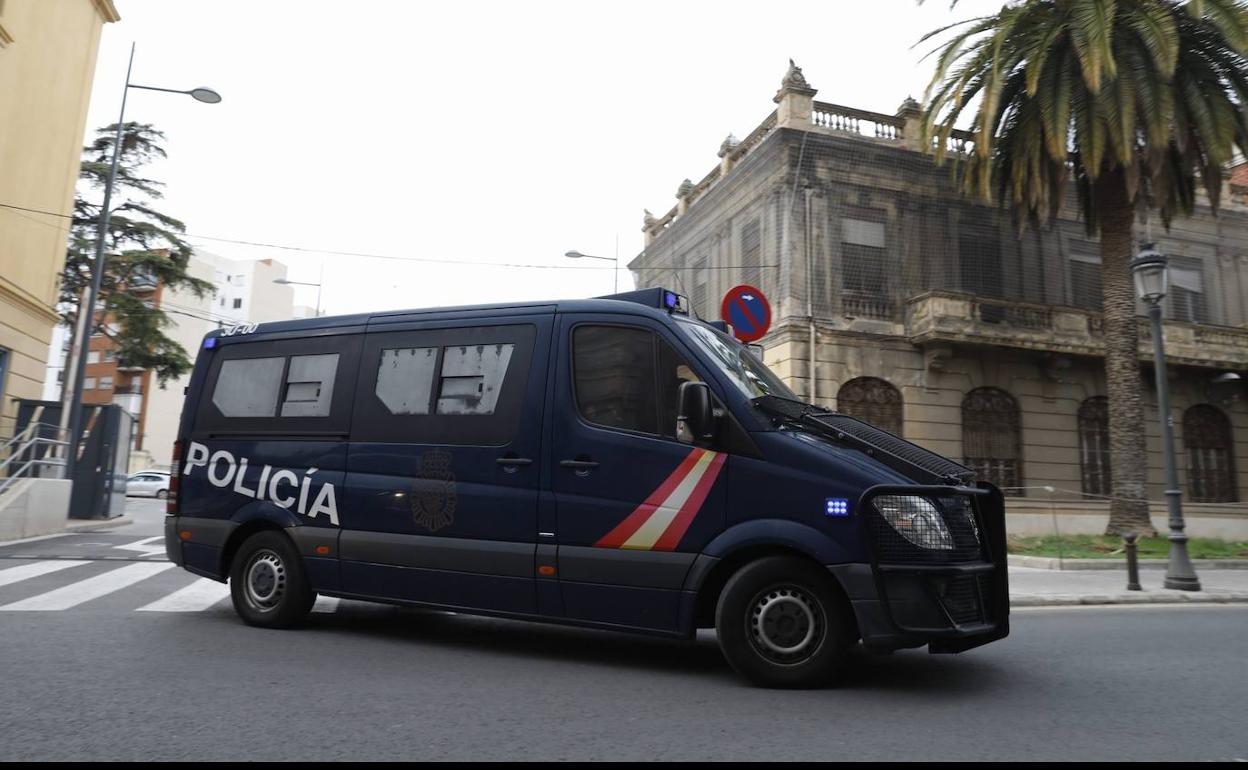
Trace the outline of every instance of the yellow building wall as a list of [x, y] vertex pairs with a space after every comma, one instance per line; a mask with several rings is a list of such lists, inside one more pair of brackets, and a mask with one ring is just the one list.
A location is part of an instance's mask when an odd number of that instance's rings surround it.
[[[120, 19], [112, 0], [0, 0], [0, 203], [68, 215], [71, 211], [102, 24]], [[12, 427], [13, 397], [38, 398], [41, 393], [51, 332], [58, 319], [54, 309], [67, 245], [67, 219], [0, 207], [0, 347], [8, 351], [0, 415], [0, 436], [8, 435]]]

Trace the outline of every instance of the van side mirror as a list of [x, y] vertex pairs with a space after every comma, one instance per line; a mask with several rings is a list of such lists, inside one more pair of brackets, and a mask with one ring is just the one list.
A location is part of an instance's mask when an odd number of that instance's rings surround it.
[[678, 396], [678, 428], [682, 423], [685, 429], [684, 433], [693, 443], [714, 439], [715, 422], [710, 387], [704, 382], [685, 382], [680, 385]]

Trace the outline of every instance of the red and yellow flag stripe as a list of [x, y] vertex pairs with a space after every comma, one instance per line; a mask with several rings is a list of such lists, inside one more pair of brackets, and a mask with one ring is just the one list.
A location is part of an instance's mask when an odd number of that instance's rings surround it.
[[669, 551], [674, 550], [694, 519], [714, 484], [725, 460], [724, 454], [695, 447], [671, 474], [623, 521], [596, 543], [596, 547]]

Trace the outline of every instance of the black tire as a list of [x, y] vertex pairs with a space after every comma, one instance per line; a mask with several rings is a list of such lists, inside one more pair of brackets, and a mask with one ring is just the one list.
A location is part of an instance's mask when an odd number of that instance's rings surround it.
[[830, 574], [817, 565], [795, 557], [773, 556], [760, 559], [744, 566], [730, 578], [719, 597], [716, 614], [716, 630], [721, 649], [731, 666], [746, 679], [757, 686], [784, 688], [814, 687], [830, 683], [842, 669], [853, 640], [853, 627], [846, 602]]
[[280, 532], [270, 530], [257, 533], [243, 542], [234, 556], [229, 578], [232, 602], [237, 613], [247, 624], [267, 628], [286, 628], [296, 625], [308, 615], [316, 597], [307, 580], [302, 559], [287, 536]]
[[156, 491], [155, 497], [158, 499], [167, 499], [168, 495], [168, 491], [163, 489]]

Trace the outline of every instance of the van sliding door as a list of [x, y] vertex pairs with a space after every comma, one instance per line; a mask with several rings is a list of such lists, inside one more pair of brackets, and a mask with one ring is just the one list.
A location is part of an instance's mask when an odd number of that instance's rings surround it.
[[361, 595], [515, 613], [533, 613], [536, 607], [533, 571], [540, 473], [542, 410], [551, 315], [450, 321], [417, 321], [369, 328], [362, 353], [348, 462], [348, 496], [340, 548], [344, 591]]

